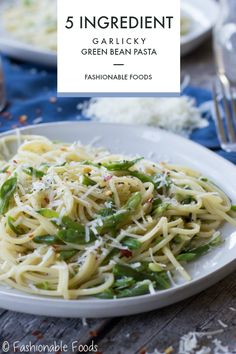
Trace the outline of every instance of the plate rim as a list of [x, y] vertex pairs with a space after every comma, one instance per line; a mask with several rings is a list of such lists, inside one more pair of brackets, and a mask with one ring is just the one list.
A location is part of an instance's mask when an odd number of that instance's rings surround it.
[[[55, 67], [57, 67], [57, 52], [46, 48], [41, 48], [23, 41], [19, 40], [1, 26], [1, 20], [0, 22], [0, 50], [7, 55], [11, 57], [29, 62]], [[209, 27], [202, 31], [198, 33], [189, 36], [187, 35], [180, 38], [181, 50], [183, 56], [195, 48], [201, 43], [203, 39], [209, 35], [215, 23], [212, 23]], [[213, 0], [204, 0], [204, 2], [208, 2], [212, 6], [210, 7], [215, 7], [215, 10], [219, 9], [219, 5]], [[191, 0], [191, 5], [201, 10], [203, 8], [196, 3], [195, 6]], [[3, 1], [0, 8], [5, 6], [6, 0]]]

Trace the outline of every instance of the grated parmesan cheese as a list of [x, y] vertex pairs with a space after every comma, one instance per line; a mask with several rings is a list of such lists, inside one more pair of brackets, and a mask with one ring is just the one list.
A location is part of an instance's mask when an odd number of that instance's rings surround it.
[[[228, 346], [224, 346], [220, 340], [216, 338], [211, 340], [212, 346], [211, 344], [212, 348], [211, 348], [207, 346], [201, 346], [200, 341], [202, 337], [213, 338], [211, 337], [224, 332], [223, 328], [218, 330], [206, 332], [190, 332], [184, 335], [180, 338], [179, 343], [178, 354], [232, 354], [234, 353], [230, 350]], [[157, 349], [155, 349], [152, 353], [148, 352], [147, 354], [164, 354], [168, 351], [161, 352]]]
[[86, 318], [82, 318], [82, 323], [83, 327], [87, 327], [88, 325], [87, 319]]
[[222, 321], [223, 320], [218, 320], [218, 322], [223, 328], [227, 328], [229, 326]]
[[155, 126], [183, 135], [189, 135], [193, 129], [206, 127], [208, 124], [207, 120], [202, 118], [200, 110], [195, 105], [194, 99], [187, 96], [182, 96], [177, 98], [102, 98], [92, 99], [89, 104], [83, 106], [83, 114], [88, 117], [91, 117], [98, 121], [112, 123], [141, 124]]

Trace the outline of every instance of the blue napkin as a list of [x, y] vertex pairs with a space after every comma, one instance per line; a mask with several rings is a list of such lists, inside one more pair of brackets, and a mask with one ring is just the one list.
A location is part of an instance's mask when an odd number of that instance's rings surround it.
[[[82, 116], [80, 107], [81, 103], [89, 99], [81, 98], [57, 98], [56, 93], [56, 70], [16, 62], [3, 57], [3, 64], [6, 81], [7, 89], [8, 106], [4, 112], [0, 114], [0, 131], [2, 132], [14, 128], [23, 126], [27, 124], [37, 124], [49, 122], [72, 120], [87, 120]], [[198, 143], [203, 145], [208, 148], [213, 150], [220, 155], [236, 164], [236, 153], [227, 153], [221, 149], [216, 133], [215, 126], [209, 111], [204, 114], [209, 121], [209, 125], [205, 128], [196, 130], [192, 133], [190, 138]], [[187, 87], [183, 93], [195, 98], [197, 105], [201, 105], [206, 102], [212, 100], [211, 93], [206, 90], [194, 87]]]

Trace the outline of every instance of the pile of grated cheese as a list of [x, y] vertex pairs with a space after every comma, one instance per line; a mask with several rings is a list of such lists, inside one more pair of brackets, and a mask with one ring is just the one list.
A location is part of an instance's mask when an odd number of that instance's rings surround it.
[[88, 105], [82, 107], [84, 116], [93, 118], [98, 121], [102, 122], [113, 123], [138, 124], [153, 126], [159, 127], [185, 136], [190, 134], [195, 128], [203, 128], [208, 125], [208, 121], [201, 117], [201, 111], [196, 107], [194, 99], [187, 96], [183, 96], [176, 98], [98, 98], [90, 100]]

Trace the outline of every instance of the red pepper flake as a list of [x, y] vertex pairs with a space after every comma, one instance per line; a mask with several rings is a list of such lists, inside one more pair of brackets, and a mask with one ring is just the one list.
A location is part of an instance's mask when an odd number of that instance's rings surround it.
[[133, 255], [131, 251], [126, 249], [121, 249], [120, 251], [121, 255], [127, 258], [132, 257], [132, 255]]
[[1, 115], [3, 118], [11, 120], [10, 119], [12, 118], [12, 114], [10, 112], [6, 111], [4, 112], [2, 112]]
[[19, 118], [19, 123], [21, 124], [25, 124], [27, 120], [28, 116], [27, 118], [27, 115], [21, 115]]
[[111, 175], [107, 176], [104, 176], [104, 181], [106, 182], [112, 179], [113, 176]]
[[36, 336], [41, 335], [41, 332], [39, 330], [36, 330], [32, 332], [32, 335], [38, 337]]
[[15, 160], [13, 160], [13, 163], [17, 164], [17, 161]]
[[53, 251], [57, 251], [59, 248], [59, 246], [55, 245], [50, 246], [55, 250]]
[[50, 201], [49, 198], [45, 197], [44, 200], [46, 204], [47, 202], [47, 205]]
[[49, 102], [52, 103], [56, 103], [57, 101], [57, 97], [53, 96], [49, 98]]
[[67, 151], [67, 148], [60, 148], [61, 151]]
[[35, 111], [35, 112], [37, 115], [41, 114], [42, 110], [39, 108], [38, 107]]
[[140, 354], [146, 354], [147, 353], [147, 349], [145, 348], [143, 348], [140, 350]]
[[89, 334], [91, 337], [97, 337], [98, 335], [97, 331], [90, 331]]

